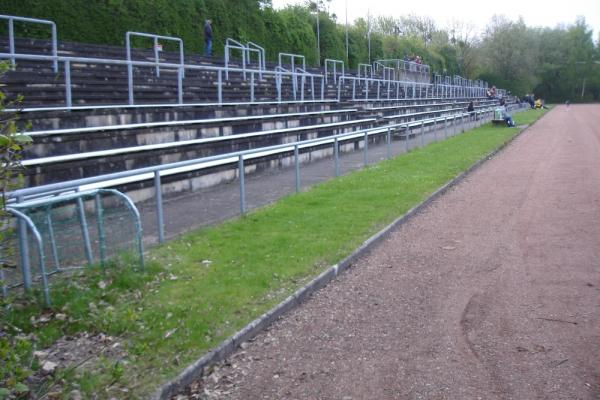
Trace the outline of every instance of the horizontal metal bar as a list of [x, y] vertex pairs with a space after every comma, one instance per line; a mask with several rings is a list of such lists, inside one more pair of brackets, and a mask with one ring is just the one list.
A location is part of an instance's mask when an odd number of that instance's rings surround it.
[[[199, 164], [212, 162], [239, 156], [251, 156], [255, 154], [284, 149], [289, 149], [296, 145], [301, 146], [307, 146], [314, 145], [336, 139], [341, 140], [362, 133], [379, 131], [384, 132], [389, 128], [399, 128], [407, 125], [407, 123], [399, 123], [385, 125], [378, 127], [330, 136], [326, 138], [320, 138], [277, 145], [258, 149], [254, 149], [213, 156], [179, 162], [148, 167], [128, 171], [124, 171], [98, 176], [34, 187], [21, 189], [9, 193], [10, 198], [25, 196], [41, 195], [62, 190], [72, 190], [80, 186], [93, 184], [101, 182], [147, 174], [152, 174], [157, 171], [164, 171], [187, 167]], [[447, 116], [429, 119], [425, 121], [437, 121], [445, 119], [456, 118], [466, 113], [462, 113], [452, 116]], [[367, 121], [374, 121], [374, 119], [364, 120]]]

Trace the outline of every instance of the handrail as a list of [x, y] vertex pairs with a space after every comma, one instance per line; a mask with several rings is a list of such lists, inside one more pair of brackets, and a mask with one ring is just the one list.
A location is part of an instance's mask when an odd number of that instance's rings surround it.
[[259, 75], [262, 80], [262, 72], [265, 68], [264, 58], [264, 50], [262, 47], [250, 42], [257, 48], [251, 48], [250, 45], [244, 45], [240, 42], [231, 38], [226, 38], [224, 49], [225, 78], [224, 79], [229, 80], [229, 71], [232, 69], [229, 67], [230, 57], [230, 49], [240, 50], [242, 55], [242, 67], [243, 79], [246, 80], [246, 64], [250, 64], [250, 53], [255, 51], [258, 55], [259, 63]]
[[[261, 70], [265, 70], [266, 68], [266, 54], [265, 49], [261, 46], [251, 41], [248, 41], [246, 45], [248, 49], [248, 60], [250, 60], [250, 48], [254, 48], [260, 51], [259, 58], [259, 69]], [[262, 80], [262, 75], [260, 77]]]
[[[9, 59], [13, 57], [20, 59], [44, 61], [49, 60], [56, 60], [65, 64], [65, 101], [67, 109], [72, 109], [70, 73], [70, 66], [71, 62], [90, 64], [124, 65], [130, 68], [134, 66], [145, 67], [155, 67], [158, 63], [147, 61], [131, 61], [114, 59], [62, 56], [57, 57], [44, 55], [0, 53], [0, 58]], [[183, 72], [187, 69], [193, 70], [212, 71], [218, 74], [217, 88], [218, 92], [218, 104], [222, 104], [222, 72], [228, 70], [224, 67], [216, 66], [184, 64], [184, 65], [165, 62], [158, 62], [159, 67], [177, 70], [177, 90], [178, 100], [176, 104], [183, 105]], [[325, 75], [305, 72], [301, 73], [290, 71], [280, 66], [276, 66], [274, 70], [260, 70], [229, 67], [230, 71], [247, 72], [253, 74], [268, 74], [275, 77], [278, 84], [277, 103], [282, 101], [281, 77], [284, 75], [292, 78], [293, 87], [297, 89], [297, 77], [303, 75], [321, 78], [321, 100], [324, 100], [324, 89]], [[393, 85], [407, 87], [431, 88], [425, 84], [396, 80], [389, 83]], [[367, 77], [353, 77], [346, 75], [343, 79], [354, 79], [367, 84], [378, 81]], [[129, 105], [134, 106], [133, 84], [128, 85], [128, 91]], [[338, 82], [338, 102], [340, 99], [340, 92], [341, 86]], [[365, 71], [373, 66], [367, 64], [363, 64]], [[454, 93], [456, 93], [454, 86], [448, 85]], [[448, 90], [444, 93], [449, 96], [452, 92]], [[478, 87], [478, 91], [483, 90]]]
[[[177, 69], [179, 77], [179, 83], [185, 75], [184, 64], [185, 66], [183, 40], [179, 38], [154, 34], [130, 31], [126, 32], [126, 44], [128, 80], [128, 100], [129, 104], [134, 104], [133, 93], [133, 66], [131, 58], [131, 36], [135, 36], [149, 38], [153, 39], [154, 46], [154, 51], [156, 76], [160, 77], [160, 59], [158, 45], [159, 45], [158, 40], [169, 40], [179, 43], [180, 63]], [[70, 76], [70, 71], [68, 71], [68, 63], [66, 63], [65, 68], [66, 68], [65, 75]], [[70, 93], [67, 97], [67, 103], [71, 103]], [[182, 102], [181, 95], [178, 99]]]
[[[81, 57], [59, 56], [57, 58], [59, 62], [64, 62], [65, 66], [65, 79], [66, 105], [69, 110], [72, 106], [71, 96], [70, 65], [71, 62], [117, 65], [148, 67], [154, 67], [157, 63], [146, 61], [131, 61], [112, 59], [91, 58]], [[188, 64], [183, 65], [164, 62], [158, 62], [159, 67], [178, 69], [178, 102], [175, 104], [184, 105], [183, 100], [182, 73], [184, 69], [211, 71], [217, 72], [219, 78], [217, 87], [218, 91], [218, 104], [222, 104], [222, 87], [221, 76], [222, 72], [227, 70], [225, 67]], [[257, 73], [270, 74], [277, 78], [283, 75], [290, 76], [294, 78], [301, 74], [283, 69], [270, 71], [266, 70], [263, 71], [251, 69], [245, 69], [229, 67], [229, 71], [243, 72], [245, 71], [252, 74]], [[52, 56], [20, 54], [12, 55], [9, 53], [0, 53], [0, 59], [14, 57], [18, 59], [35, 60], [41, 60], [39, 61], [54, 59]], [[128, 96], [130, 101], [127, 105], [134, 105], [133, 89], [133, 85], [128, 85]], [[323, 75], [317, 74], [309, 74], [311, 76], [323, 78]], [[278, 102], [281, 102], [281, 91], [278, 94]]]
[[136, 176], [146, 175], [164, 171], [233, 158], [241, 156], [250, 156], [257, 153], [290, 148], [296, 145], [302, 146], [314, 144], [335, 138], [340, 139], [359, 133], [363, 133], [384, 128], [394, 128], [402, 126], [407, 122], [386, 125], [318, 138], [282, 144], [254, 149], [244, 150], [223, 154], [182, 161], [166, 164], [152, 166], [91, 177], [27, 188], [18, 189], [8, 193], [8, 198], [13, 199], [44, 195], [61, 191], [65, 191], [74, 190], [82, 186], [94, 184], [105, 181], [109, 181]]
[[337, 64], [341, 64], [342, 72], [341, 71], [341, 76], [345, 76], [345, 66], [344, 61], [340, 60], [332, 59], [325, 59], [324, 61], [325, 81], [327, 84], [328, 72], [328, 64], [332, 64], [334, 82], [337, 84], [337, 73], [336, 68]]
[[[32, 220], [25, 214], [11, 207], [7, 207], [6, 211], [14, 215], [26, 225], [23, 229], [29, 228], [34, 237], [38, 247], [39, 265], [41, 272], [42, 283], [45, 302], [47, 306], [51, 305], [49, 294], [48, 278], [45, 266], [45, 258], [42, 237]], [[27, 261], [22, 264], [23, 283], [26, 289], [30, 288], [31, 282], [31, 272], [29, 269], [29, 262]], [[3, 293], [6, 293], [6, 287], [3, 282]], [[22, 231], [21, 235], [27, 236], [26, 231]]]
[[[14, 32], [14, 21], [27, 22], [31, 23], [44, 24], [51, 25], [52, 43], [52, 54], [54, 58], [53, 61], [54, 72], [57, 73], [58, 71], [58, 62], [57, 58], [58, 54], [57, 49], [57, 30], [56, 25], [53, 21], [33, 18], [22, 17], [6, 15], [0, 15], [0, 19], [8, 20], [9, 26], [9, 50], [10, 54], [15, 54]], [[11, 58], [11, 63], [14, 68], [15, 62], [15, 57]]]
[[371, 71], [370, 72], [370, 76], [372, 79], [373, 75], [373, 69], [372, 65], [368, 64], [360, 63], [358, 65], [358, 78], [361, 78], [361, 67], [365, 70], [364, 74], [366, 79], [367, 75], [367, 70]]
[[282, 57], [286, 57], [290, 58], [291, 66], [291, 72], [295, 72], [296, 67], [295, 64], [295, 60], [297, 59], [301, 59], [302, 61], [302, 69], [306, 69], [305, 55], [294, 54], [292, 53], [286, 53], [280, 52], [278, 55], [278, 66], [282, 68]]

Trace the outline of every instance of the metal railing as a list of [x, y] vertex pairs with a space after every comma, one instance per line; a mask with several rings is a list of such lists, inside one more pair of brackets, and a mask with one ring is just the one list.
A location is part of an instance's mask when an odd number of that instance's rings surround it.
[[[364, 73], [362, 74], [364, 78], [372, 78], [373, 76], [373, 69], [372, 65], [368, 64], [360, 63], [358, 65], [358, 78], [361, 78], [361, 71], [364, 70]], [[367, 71], [369, 71], [369, 74], [367, 74]]]
[[230, 68], [229, 65], [231, 57], [230, 50], [240, 50], [242, 57], [242, 67], [241, 69], [244, 81], [248, 78], [246, 72], [247, 68], [250, 64], [251, 57], [251, 53], [256, 53], [258, 57], [258, 71], [262, 80], [262, 72], [265, 68], [264, 59], [265, 61], [264, 48], [251, 42], [245, 45], [231, 38], [227, 38], [224, 48], [225, 80], [229, 80], [229, 71], [235, 71], [235, 68]]
[[[297, 97], [297, 78], [303, 76], [321, 79], [324, 84], [324, 75], [302, 72], [296, 72], [288, 71], [282, 68], [271, 71], [267, 70], [263, 71], [251, 69], [229, 68], [214, 66], [177, 64], [160, 62], [159, 66], [165, 68], [174, 69], [178, 71], [177, 78], [177, 102], [174, 104], [183, 105], [183, 76], [185, 70], [199, 70], [216, 72], [217, 76], [217, 104], [223, 104], [223, 73], [227, 71], [244, 72], [251, 74], [250, 99], [253, 100], [254, 96], [254, 75], [266, 74], [274, 77], [279, 84], [277, 86], [277, 100], [281, 103], [283, 89], [281, 83], [283, 77], [290, 77], [294, 86], [294, 101]], [[56, 59], [60, 62], [64, 63], [65, 83], [65, 104], [68, 109], [72, 108], [73, 101], [72, 97], [71, 62], [90, 64], [120, 65], [133, 68], [134, 66], [141, 67], [155, 67], [157, 63], [146, 61], [132, 61], [109, 59], [92, 58], [78, 57], [33, 55], [0, 53], [0, 59], [8, 59], [12, 57], [19, 59], [34, 60], [43, 61]], [[135, 105], [134, 88], [131, 79], [128, 83], [128, 105]], [[324, 91], [322, 91], [321, 100], [324, 100]]]
[[[15, 47], [14, 25], [14, 21], [39, 24], [50, 25], [52, 38], [51, 41], [52, 45], [53, 67], [56, 74], [58, 71], [58, 62], [57, 58], [58, 54], [57, 47], [57, 30], [56, 25], [53, 21], [47, 20], [14, 16], [4, 15], [0, 15], [0, 19], [8, 20], [9, 44], [9, 53], [14, 56], [16, 54]], [[15, 62], [15, 57], [10, 57], [11, 63], [14, 68]]]
[[[143, 37], [153, 39], [154, 54], [155, 60], [154, 64], [156, 72], [156, 76], [160, 77], [160, 66], [165, 65], [160, 62], [159, 47], [158, 39], [165, 40], [174, 41], [179, 43], [179, 48], [180, 64], [176, 67], [175, 67], [179, 76], [179, 83], [185, 75], [185, 71], [184, 67], [185, 63], [184, 58], [184, 53], [183, 42], [180, 38], [130, 31], [126, 33], [127, 75], [128, 73], [128, 102], [130, 105], [134, 105], [133, 92], [133, 65], [131, 57], [131, 36]], [[65, 64], [65, 76], [69, 78], [68, 85], [70, 88], [70, 71], [68, 60]], [[69, 90], [67, 98], [67, 103], [72, 104], [70, 95], [71, 91]]]
[[[252, 62], [251, 61], [250, 53], [252, 48], [257, 50], [260, 52], [259, 57], [259, 70], [261, 70], [262, 71], [266, 69], [266, 54], [265, 49], [261, 46], [253, 42], [249, 41], [246, 45], [248, 49], [247, 53], [248, 63]], [[261, 72], [260, 78], [262, 79], [262, 74]]]
[[[17, 201], [7, 207], [7, 211], [18, 218], [18, 232], [21, 260], [22, 282], [8, 286], [5, 282], [4, 277], [0, 275], [2, 294], [6, 297], [8, 290], [14, 288], [22, 286], [26, 289], [31, 289], [33, 279], [31, 271], [29, 256], [28, 236], [27, 229], [33, 234], [38, 247], [39, 265], [44, 297], [46, 305], [50, 305], [48, 277], [53, 274], [82, 268], [80, 267], [62, 267], [59, 260], [56, 239], [53, 233], [49, 234], [50, 243], [49, 243], [55, 267], [50, 271], [46, 267], [43, 238], [34, 222], [23, 210], [30, 207], [49, 206], [67, 201], [75, 201], [82, 231], [85, 251], [88, 265], [93, 263], [91, 240], [89, 236], [85, 214], [84, 197], [93, 197], [97, 216], [96, 220], [98, 225], [100, 253], [100, 262], [103, 267], [106, 262], [102, 205], [100, 195], [109, 194], [120, 198], [132, 215], [135, 225], [135, 233], [141, 268], [144, 269], [144, 263], [141, 218], [136, 206], [129, 197], [115, 189], [97, 189], [92, 191], [70, 193], [24, 201], [22, 197], [17, 197]], [[52, 221], [48, 214], [45, 223], [52, 227]]]
[[288, 53], [279, 53], [278, 56], [278, 64], [279, 68], [284, 68], [283, 65], [283, 59], [285, 58], [289, 58], [291, 66], [291, 72], [295, 72], [297, 67], [296, 64], [296, 60], [301, 60], [302, 64], [301, 68], [306, 71], [306, 65], [305, 56], [296, 54]]
[[380, 70], [382, 70], [382, 79], [385, 80], [389, 81], [396, 80], [396, 71], [393, 67], [389, 67], [377, 61], [376, 60], [373, 64], [373, 68], [375, 72], [375, 74]]
[[342, 60], [330, 59], [325, 59], [324, 62], [324, 67], [325, 83], [327, 83], [328, 75], [328, 66], [330, 63], [332, 67], [330, 68], [332, 71], [334, 81], [337, 85], [338, 80], [337, 79], [337, 65], [341, 65], [341, 76], [345, 76], [345, 65], [343, 61]]
[[[425, 124], [453, 121], [460, 118], [463, 124], [468, 112], [458, 114], [416, 121], [391, 124], [314, 139], [212, 156], [167, 164], [159, 165], [69, 181], [22, 189], [9, 193], [9, 203], [20, 203], [35, 198], [54, 195], [70, 191], [85, 190], [93, 185], [97, 187], [103, 185], [110, 186], [153, 179], [155, 192], [158, 235], [159, 242], [165, 241], [161, 181], [161, 177], [202, 168], [202, 164], [211, 166], [218, 162], [222, 164], [231, 163], [237, 163], [240, 183], [240, 213], [246, 213], [244, 178], [244, 162], [249, 159], [258, 158], [280, 153], [293, 152], [296, 171], [296, 191], [300, 189], [299, 166], [299, 149], [332, 143], [336, 146], [342, 141], [360, 137], [367, 138], [372, 135], [385, 134], [390, 135], [392, 130], [403, 129], [408, 129], [415, 126], [421, 127]], [[488, 113], [491, 120], [493, 115], [493, 109], [477, 111], [480, 115]], [[335, 156], [336, 171], [338, 171], [338, 155]]]

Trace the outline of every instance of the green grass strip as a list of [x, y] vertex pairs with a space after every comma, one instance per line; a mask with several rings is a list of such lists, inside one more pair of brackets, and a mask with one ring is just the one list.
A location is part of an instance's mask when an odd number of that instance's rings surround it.
[[[117, 336], [128, 353], [125, 364], [107, 359], [97, 361], [95, 367], [87, 371], [63, 371], [60, 376], [66, 382], [52, 389], [50, 384], [40, 390], [60, 390], [67, 394], [77, 384], [84, 395], [98, 394], [102, 397], [137, 398], [154, 391], [158, 385], [175, 376], [187, 365], [285, 298], [304, 283], [348, 255], [366, 239], [426, 198], [434, 191], [519, 132], [518, 128], [493, 127], [488, 124], [484, 126], [313, 187], [309, 191], [288, 196], [271, 205], [234, 220], [187, 234], [176, 240], [150, 250], [147, 258], [150, 264], [146, 274], [114, 268], [107, 272], [85, 273], [77, 286], [53, 287], [54, 311], [62, 316], [43, 323], [33, 323], [31, 317], [40, 314], [35, 302], [23, 302], [0, 315], [3, 331], [31, 333], [38, 347], [47, 346], [62, 335], [80, 332], [102, 332]], [[529, 124], [542, 115], [541, 111], [526, 111], [515, 116], [517, 125]], [[0, 371], [7, 377], [11, 371]]]

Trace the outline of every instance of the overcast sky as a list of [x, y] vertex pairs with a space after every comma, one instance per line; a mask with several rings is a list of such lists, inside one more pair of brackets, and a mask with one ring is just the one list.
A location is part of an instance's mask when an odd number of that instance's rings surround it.
[[[453, 18], [474, 25], [479, 31], [487, 25], [494, 14], [503, 14], [515, 21], [521, 15], [528, 26], [534, 26], [555, 27], [559, 24], [569, 25], [574, 23], [577, 16], [584, 16], [589, 27], [594, 30], [594, 41], [597, 41], [600, 30], [600, 0], [548, 0], [544, 1], [518, 0], [489, 0], [479, 1], [457, 0], [436, 0], [432, 1], [414, 0], [407, 1], [391, 0], [332, 0], [330, 4], [330, 12], [337, 14], [339, 23], [344, 23], [346, 16], [346, 3], [348, 11], [348, 21], [350, 22], [359, 17], [366, 17], [369, 11], [373, 16], [382, 15], [397, 17], [403, 15], [414, 14], [432, 17], [440, 27], [445, 27]], [[273, 0], [274, 7], [279, 8], [289, 4], [305, 3], [303, 0]]]

